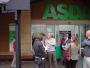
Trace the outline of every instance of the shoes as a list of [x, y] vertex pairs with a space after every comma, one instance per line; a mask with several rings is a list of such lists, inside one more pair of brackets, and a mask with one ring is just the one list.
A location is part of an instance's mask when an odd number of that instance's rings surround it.
[[12, 68], [16, 68], [16, 65], [11, 65]]

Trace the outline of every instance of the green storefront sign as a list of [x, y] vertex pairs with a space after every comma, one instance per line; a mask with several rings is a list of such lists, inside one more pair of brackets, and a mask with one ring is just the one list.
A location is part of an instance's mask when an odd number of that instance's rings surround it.
[[62, 20], [77, 20], [90, 19], [90, 10], [88, 8], [84, 7], [83, 8], [76, 4], [66, 4], [58, 3], [56, 7], [55, 7], [53, 3], [48, 3], [50, 4], [47, 4], [44, 10], [44, 12], [42, 18], [43, 19], [49, 19]]

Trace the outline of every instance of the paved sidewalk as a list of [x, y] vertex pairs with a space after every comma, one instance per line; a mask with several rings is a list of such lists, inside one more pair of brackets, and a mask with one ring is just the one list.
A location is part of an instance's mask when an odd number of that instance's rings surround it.
[[[35, 65], [33, 61], [26, 61], [22, 62], [22, 68], [35, 68]], [[10, 66], [11, 62], [3, 62], [0, 64], [0, 68], [12, 68]], [[81, 62], [78, 62], [77, 67], [78, 68], [83, 68], [81, 66]], [[58, 68], [64, 68], [64, 66], [60, 64], [58, 64]], [[46, 68], [49, 68], [48, 62], [46, 65]], [[54, 66], [52, 67], [54, 68]]]

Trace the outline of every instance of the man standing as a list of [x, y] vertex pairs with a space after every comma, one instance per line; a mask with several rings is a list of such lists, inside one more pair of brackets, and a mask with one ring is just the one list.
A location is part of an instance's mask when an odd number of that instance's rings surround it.
[[82, 42], [82, 46], [84, 49], [83, 53], [84, 55], [84, 63], [83, 61], [84, 65], [83, 63], [83, 68], [90, 68], [90, 30], [86, 31], [86, 36], [87, 38]]
[[62, 51], [63, 55], [63, 59], [62, 57], [63, 61], [63, 64], [65, 64], [65, 68], [69, 68], [70, 66], [70, 58], [71, 60], [70, 53], [70, 47], [71, 43], [70, 38], [68, 34], [64, 34], [64, 39], [62, 43], [63, 53]]
[[47, 48], [48, 57], [49, 61], [50, 68], [54, 67], [52, 65], [52, 57], [53, 55], [53, 59], [55, 67], [56, 68], [57, 68], [57, 63], [55, 50], [56, 40], [53, 38], [52, 37], [51, 33], [48, 33], [47, 35], [47, 39], [45, 40], [45, 44]]

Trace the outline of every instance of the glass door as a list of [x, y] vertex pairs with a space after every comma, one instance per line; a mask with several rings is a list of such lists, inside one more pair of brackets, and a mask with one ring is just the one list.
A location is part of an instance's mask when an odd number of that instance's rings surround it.
[[[85, 37], [85, 31], [89, 29], [90, 27], [90, 26], [86, 28], [87, 25], [53, 25], [49, 24], [51, 25], [41, 24], [33, 24], [32, 27], [32, 36], [34, 34], [43, 33], [47, 34], [48, 33], [52, 33], [53, 36], [57, 41], [58, 39], [57, 43], [60, 43], [60, 39], [62, 38], [63, 33], [68, 32], [70, 36], [73, 35], [74, 35], [79, 39], [80, 43], [80, 47], [81, 47], [81, 43]], [[80, 52], [81, 54], [81, 49], [83, 48], [80, 48]], [[62, 35], [61, 36], [61, 34], [62, 34]]]

